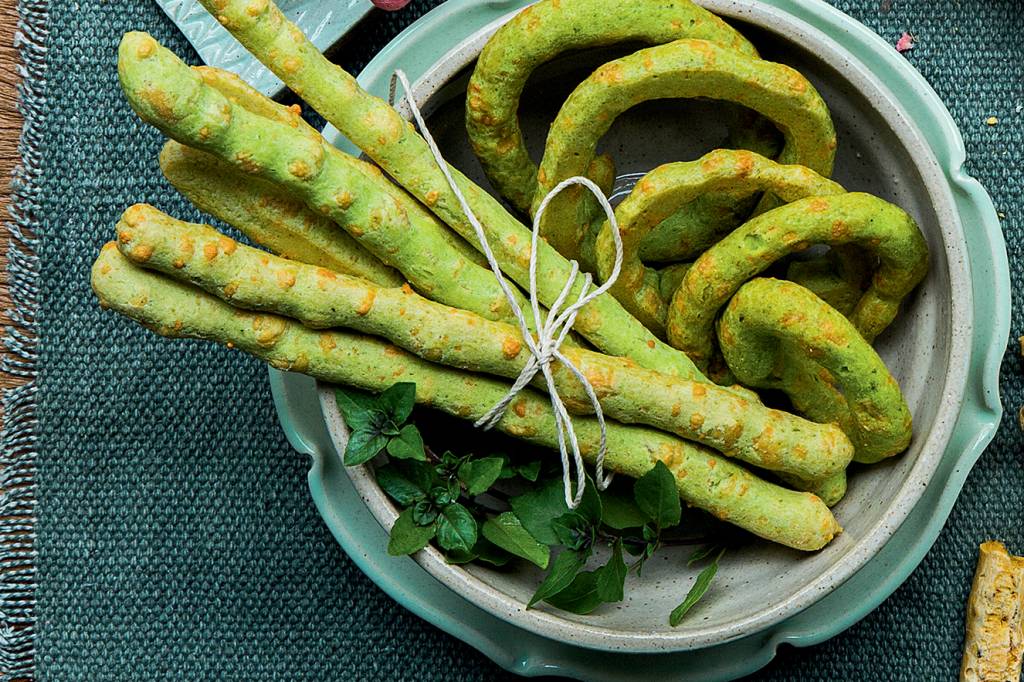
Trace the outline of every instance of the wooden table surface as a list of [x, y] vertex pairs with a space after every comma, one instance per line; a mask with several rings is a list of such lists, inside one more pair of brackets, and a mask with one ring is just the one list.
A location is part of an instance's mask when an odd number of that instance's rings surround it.
[[[16, 85], [18, 78], [17, 68], [18, 60], [14, 39], [17, 22], [15, 0], [0, 0], [0, 182], [3, 189], [0, 193], [0, 212], [6, 225], [12, 172], [18, 161], [17, 145], [21, 127], [21, 120], [16, 107]], [[7, 229], [1, 229], [0, 234], [0, 328], [10, 324], [9, 313], [10, 302], [7, 286], [6, 255], [9, 241]], [[17, 384], [19, 379], [0, 373], [0, 387], [7, 388]]]

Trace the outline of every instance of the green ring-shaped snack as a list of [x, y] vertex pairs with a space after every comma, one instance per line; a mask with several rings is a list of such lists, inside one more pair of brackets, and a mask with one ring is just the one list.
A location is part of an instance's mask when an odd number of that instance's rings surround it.
[[[712, 193], [726, 192], [737, 195], [749, 195], [768, 189], [787, 202], [811, 196], [832, 195], [845, 192], [841, 186], [803, 166], [783, 165], [749, 151], [715, 150], [695, 161], [665, 164], [645, 175], [636, 185], [630, 194], [615, 210], [623, 246], [623, 259], [620, 274], [610, 290], [623, 306], [658, 336], [664, 336], [669, 299], [663, 297], [660, 290], [660, 272], [644, 266], [639, 257], [639, 244], [658, 224], [692, 201]], [[598, 233], [594, 250], [598, 277], [603, 281], [611, 275], [615, 261], [615, 249], [611, 224], [606, 220]], [[700, 243], [708, 235], [695, 235], [694, 247], [709, 247]]]
[[845, 315], [852, 313], [863, 293], [873, 267], [863, 250], [850, 246], [840, 246], [829, 250], [825, 255], [807, 260], [800, 260], [790, 263], [786, 272], [786, 278], [808, 289], [817, 296]]
[[756, 58], [756, 49], [741, 35], [718, 17], [688, 0], [632, 0], [628, 2], [609, 2], [605, 0], [543, 0], [526, 8], [505, 24], [488, 40], [479, 57], [467, 88], [466, 125], [472, 147], [492, 184], [514, 206], [525, 213], [530, 209], [536, 187], [537, 167], [526, 150], [517, 114], [523, 89], [531, 73], [541, 65], [568, 51], [631, 42], [661, 44], [688, 37], [704, 39], [730, 47]]
[[[759, 193], [747, 196], [724, 192], [699, 197], [653, 228], [639, 243], [638, 252], [643, 263], [672, 263], [693, 260], [706, 248], [750, 218], [763, 195]], [[777, 157], [782, 145], [782, 135], [771, 122], [748, 109], [733, 105], [731, 109], [740, 110], [731, 116], [738, 120], [728, 123], [729, 135], [718, 147], [723, 149], [748, 150], [772, 159]], [[730, 116], [730, 106], [725, 106], [723, 113]]]
[[854, 443], [856, 461], [870, 463], [898, 454], [908, 447], [912, 434], [912, 418], [898, 384], [870, 344], [847, 318], [803, 287], [783, 280], [757, 278], [743, 285], [733, 296], [718, 323], [718, 339], [726, 362], [739, 380], [749, 386], [780, 389], [790, 396], [798, 410], [812, 412], [807, 417], [836, 422]]
[[[824, 176], [831, 175], [836, 143], [834, 127], [826, 105], [811, 83], [792, 67], [757, 59], [708, 41], [687, 39], [645, 49], [601, 66], [572, 92], [552, 124], [537, 178], [538, 186], [534, 201], [534, 211], [542, 198], [560, 181], [585, 172], [596, 151], [597, 143], [620, 114], [644, 101], [669, 98], [712, 98], [747, 106], [773, 122], [783, 132], [784, 145], [779, 157], [779, 163], [804, 165]], [[596, 216], [595, 201], [570, 188], [550, 202], [541, 225], [542, 235], [566, 257], [580, 259], [584, 268], [591, 266], [593, 237], [591, 222]]]
[[666, 330], [670, 344], [688, 353], [698, 367], [706, 367], [713, 353], [713, 324], [718, 311], [743, 284], [783, 256], [800, 251], [815, 243], [834, 245], [854, 244], [876, 253], [880, 261], [868, 287], [850, 315], [850, 321], [866, 340], [871, 341], [888, 326], [897, 313], [901, 300], [924, 278], [928, 265], [927, 245], [915, 221], [903, 209], [871, 195], [862, 193], [847, 193], [829, 197], [808, 197], [766, 212], [743, 225], [703, 254], [687, 272], [671, 301]]

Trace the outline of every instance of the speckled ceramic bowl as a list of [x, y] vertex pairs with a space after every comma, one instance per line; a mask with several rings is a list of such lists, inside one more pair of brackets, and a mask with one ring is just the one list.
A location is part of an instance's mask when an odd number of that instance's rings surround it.
[[[866, 67], [825, 36], [779, 10], [751, 0], [707, 0], [702, 3], [731, 22], [756, 44], [765, 58], [795, 66], [815, 84], [830, 107], [840, 139], [834, 178], [851, 190], [867, 191], [900, 205], [916, 218], [932, 250], [929, 276], [906, 303], [902, 314], [876, 345], [900, 383], [915, 419], [914, 442], [905, 454], [888, 463], [852, 470], [848, 495], [834, 510], [846, 531], [822, 551], [808, 555], [759, 541], [727, 555], [708, 596], [681, 626], [670, 628], [666, 615], [688, 590], [697, 572], [685, 567], [686, 548], [668, 551], [628, 585], [626, 601], [581, 617], [545, 607], [524, 609], [540, 577], [539, 571], [499, 572], [478, 565], [450, 566], [431, 548], [414, 557], [433, 576], [481, 608], [524, 629], [558, 641], [596, 649], [630, 652], [684, 651], [719, 644], [765, 629], [806, 608], [846, 580], [878, 552], [918, 501], [946, 448], [964, 395], [972, 325], [971, 286], [963, 230], [949, 187], [931, 150], [894, 99], [893, 93], [878, 85]], [[622, 175], [647, 171], [663, 162], [696, 157], [722, 137], [712, 102], [667, 101], [642, 104], [619, 119], [603, 141]], [[462, 119], [465, 83], [476, 55], [500, 20], [457, 45], [415, 84], [416, 96], [447, 159], [486, 187], [479, 165], [468, 150]], [[563, 98], [582, 77], [616, 51], [581, 52], [544, 68], [529, 84], [520, 110], [528, 144], [539, 158], [545, 129]], [[353, 483], [378, 521], [387, 528], [393, 523], [397, 511], [378, 488], [368, 467], [348, 469]], [[329, 386], [320, 386], [321, 404], [337, 452], [343, 451], [348, 435]]]

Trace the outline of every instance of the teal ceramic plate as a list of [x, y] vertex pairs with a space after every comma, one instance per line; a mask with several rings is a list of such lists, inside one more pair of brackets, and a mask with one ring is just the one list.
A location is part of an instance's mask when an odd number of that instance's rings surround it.
[[[608, 654], [557, 643], [523, 631], [484, 612], [441, 585], [414, 562], [385, 556], [386, 535], [354, 490], [326, 431], [312, 380], [273, 372], [271, 381], [282, 424], [295, 448], [314, 457], [309, 479], [313, 498], [335, 536], [360, 567], [395, 599], [425, 619], [478, 648], [506, 668], [525, 674], [557, 673], [590, 679], [630, 679], [637, 666], [667, 679], [727, 679], [753, 671], [770, 660], [781, 641], [803, 647], [827, 639], [860, 619], [894, 590], [918, 564], [938, 534], [974, 461], [993, 435], [1000, 416], [997, 389], [997, 372], [1009, 325], [1009, 281], [1005, 250], [993, 207], [981, 186], [961, 173], [964, 151], [960, 136], [946, 110], [922, 77], [890, 46], [852, 19], [815, 0], [778, 0], [770, 3], [834, 38], [893, 92], [900, 92], [903, 106], [932, 145], [964, 224], [973, 226], [967, 237], [971, 265], [974, 315], [993, 322], [983, 335], [974, 335], [970, 356], [968, 389], [950, 444], [923, 497], [894, 536], [870, 562], [831, 594], [789, 619], [741, 639], [695, 652], [649, 655]], [[522, 3], [453, 0], [421, 19], [379, 54], [359, 78], [371, 91], [386, 95], [388, 76], [398, 66], [415, 79], [449, 47]]]
[[[206, 64], [226, 69], [238, 74], [263, 93], [272, 96], [284, 89], [283, 83], [245, 50], [202, 6], [198, 0], [157, 0], [158, 4], [183, 33]], [[370, 0], [278, 0], [278, 4], [292, 22], [296, 23], [320, 50], [324, 51], [335, 43], [373, 8]]]

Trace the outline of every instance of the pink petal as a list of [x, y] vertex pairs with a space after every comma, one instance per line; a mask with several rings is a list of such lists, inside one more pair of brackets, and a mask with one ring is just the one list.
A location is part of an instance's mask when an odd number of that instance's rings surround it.
[[377, 7], [384, 10], [391, 11], [399, 10], [408, 4], [409, 0], [372, 0], [373, 4]]
[[904, 32], [897, 42], [895, 48], [898, 52], [902, 53], [912, 49], [915, 47], [914, 37], [909, 32]]

